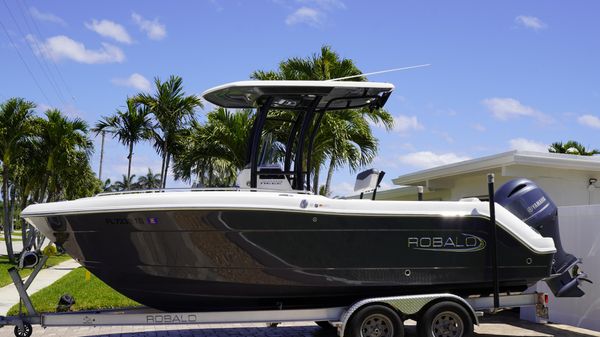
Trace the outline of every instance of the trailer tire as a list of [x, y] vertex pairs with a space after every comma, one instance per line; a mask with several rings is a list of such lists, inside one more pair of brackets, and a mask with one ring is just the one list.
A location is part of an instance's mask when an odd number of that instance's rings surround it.
[[455, 302], [447, 301], [437, 303], [426, 309], [417, 323], [417, 330], [419, 337], [470, 337], [473, 333], [473, 322], [470, 315], [463, 306]]
[[386, 306], [374, 304], [362, 308], [352, 315], [349, 321], [345, 336], [352, 337], [404, 337], [404, 329], [403, 322], [397, 312]]
[[14, 335], [17, 337], [29, 337], [32, 335], [33, 329], [32, 331], [32, 326], [30, 323], [24, 322], [23, 325], [23, 329], [21, 329], [17, 326], [15, 326], [14, 331]]

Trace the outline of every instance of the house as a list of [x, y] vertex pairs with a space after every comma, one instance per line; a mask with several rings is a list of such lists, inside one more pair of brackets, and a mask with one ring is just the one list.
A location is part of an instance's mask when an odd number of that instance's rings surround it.
[[[600, 156], [589, 157], [564, 154], [544, 153], [521, 151], [511, 151], [493, 155], [441, 166], [403, 175], [393, 179], [394, 184], [402, 187], [377, 192], [377, 200], [417, 200], [417, 186], [424, 186], [423, 199], [446, 201], [472, 197], [488, 201], [487, 173], [495, 173], [495, 189], [513, 178], [527, 178], [533, 181], [543, 189], [558, 206], [561, 240], [566, 251], [582, 258], [584, 270], [595, 283], [600, 282]], [[600, 331], [600, 287], [586, 283], [581, 286], [587, 295], [581, 298], [551, 298], [549, 306], [549, 317], [551, 321]], [[534, 310], [526, 308], [521, 311], [521, 318], [535, 320]], [[550, 292], [545, 284], [540, 282], [530, 290]]]
[[403, 175], [393, 179], [393, 183], [402, 187], [377, 192], [377, 200], [417, 200], [417, 186], [424, 186], [423, 200], [432, 200], [447, 201], [470, 197], [477, 197], [483, 200], [487, 200], [487, 173], [494, 173], [496, 188], [512, 179], [521, 177], [532, 180], [548, 193], [558, 206], [600, 204], [600, 156], [578, 156], [565, 154], [545, 153], [522, 151], [515, 150], [498, 154], [460, 162], [427, 169]]

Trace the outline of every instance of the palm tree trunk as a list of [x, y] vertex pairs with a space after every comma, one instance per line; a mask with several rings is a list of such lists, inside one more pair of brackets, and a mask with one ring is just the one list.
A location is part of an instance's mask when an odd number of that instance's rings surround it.
[[40, 187], [38, 198], [38, 203], [43, 203], [46, 192], [47, 187], [50, 174], [47, 170], [46, 173], [44, 175], [43, 181], [41, 186]]
[[128, 165], [127, 180], [127, 184], [126, 189], [130, 189], [131, 172], [131, 168], [133, 151], [133, 142], [130, 142], [129, 146]]
[[161, 174], [160, 172], [161, 182], [160, 186], [162, 189], [163, 183], [165, 180], [165, 166], [167, 154], [167, 150], [166, 141], [163, 145], [163, 151], [161, 167]]
[[102, 180], [102, 172], [104, 153], [105, 135], [106, 132], [102, 130], [101, 152], [100, 154], [99, 173], [99, 180], [103, 181]]
[[315, 169], [313, 179], [313, 192], [315, 195], [318, 194], [319, 190], [319, 178], [320, 170], [320, 166], [321, 165], [315, 167]]
[[11, 263], [15, 263], [15, 259], [12, 242], [12, 218], [10, 212], [9, 202], [8, 187], [8, 180], [9, 176], [8, 171], [6, 165], [3, 168], [2, 179], [3, 177], [2, 186], [3, 209], [4, 219], [4, 234], [7, 251], [8, 258]]
[[164, 179], [162, 183], [162, 188], [166, 188], [166, 182], [168, 173], [169, 165], [171, 154], [167, 152], [167, 154], [165, 162]]
[[[22, 193], [20, 203], [20, 210], [24, 210], [27, 205], [28, 196], [29, 192], [29, 188], [25, 188]], [[29, 225], [28, 224], [24, 219], [21, 219], [22, 237], [22, 241], [24, 245], [27, 241], [27, 233]]]
[[333, 156], [330, 160], [328, 171], [325, 188], [325, 195], [327, 196], [330, 192], [330, 188], [333, 174], [334, 168], [334, 159]]
[[203, 161], [201, 165], [201, 170], [199, 172], [200, 182], [202, 186], [202, 187], [206, 187], [205, 182], [205, 169], [206, 165], [204, 161]]

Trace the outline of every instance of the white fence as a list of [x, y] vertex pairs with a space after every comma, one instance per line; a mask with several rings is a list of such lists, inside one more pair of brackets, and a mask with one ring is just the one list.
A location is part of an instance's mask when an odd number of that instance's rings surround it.
[[[583, 283], [580, 288], [586, 293], [584, 297], [578, 298], [556, 298], [551, 295], [549, 306], [549, 321], [600, 331], [600, 205], [584, 205], [582, 206], [562, 206], [558, 209], [561, 239], [565, 251], [583, 259], [582, 270], [588, 274], [589, 278], [595, 284]], [[532, 312], [523, 308], [520, 316], [524, 319], [532, 319]], [[538, 291], [551, 292], [544, 282], [540, 282], [536, 287]]]

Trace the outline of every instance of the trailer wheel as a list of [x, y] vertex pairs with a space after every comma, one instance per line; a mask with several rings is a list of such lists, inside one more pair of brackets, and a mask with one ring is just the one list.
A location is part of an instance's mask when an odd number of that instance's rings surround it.
[[14, 331], [14, 335], [17, 337], [29, 337], [32, 335], [33, 329], [32, 331], [32, 326], [30, 323], [24, 322], [23, 324], [23, 328], [21, 329], [17, 326], [15, 326]]
[[417, 324], [417, 330], [420, 337], [468, 337], [472, 335], [473, 331], [473, 322], [469, 314], [464, 307], [454, 302], [444, 301], [433, 305], [424, 312]]
[[361, 309], [354, 314], [353, 314], [348, 323], [347, 334], [350, 337], [404, 337], [404, 330], [403, 323], [398, 314], [393, 310], [386, 306], [380, 305], [370, 305]]

